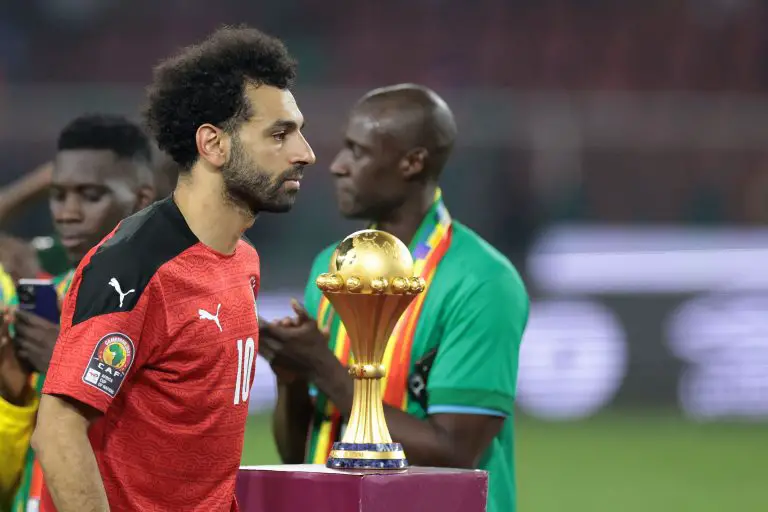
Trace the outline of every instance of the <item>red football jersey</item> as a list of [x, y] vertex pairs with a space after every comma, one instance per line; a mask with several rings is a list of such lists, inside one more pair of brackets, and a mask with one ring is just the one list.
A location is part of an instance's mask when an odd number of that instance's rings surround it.
[[[111, 235], [89, 253], [77, 269], [63, 307], [61, 331], [42, 392], [71, 397], [104, 413], [90, 428], [89, 435], [112, 511], [192, 511], [209, 512], [238, 510], [234, 494], [258, 346], [256, 299], [260, 281], [258, 253], [245, 241], [239, 241], [234, 255], [222, 255], [201, 244], [191, 231], [170, 197], [124, 220]], [[55, 510], [48, 492], [44, 489], [41, 510], [50, 512]]]

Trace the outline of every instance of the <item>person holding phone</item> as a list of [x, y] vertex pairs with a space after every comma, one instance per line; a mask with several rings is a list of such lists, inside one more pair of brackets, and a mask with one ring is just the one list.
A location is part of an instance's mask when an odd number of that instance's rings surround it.
[[[152, 203], [155, 199], [150, 139], [138, 126], [122, 116], [106, 115], [86, 115], [74, 119], [60, 132], [51, 177], [49, 204], [55, 229], [66, 251], [71, 269], [47, 281], [20, 282], [19, 291], [23, 299], [22, 307], [8, 308], [19, 301], [16, 295], [5, 301], [6, 316], [13, 321], [14, 337], [5, 336], [6, 342], [0, 352], [0, 367], [13, 369], [7, 375], [14, 378], [15, 393], [0, 394], [0, 446], [22, 446], [26, 461], [18, 486], [10, 510], [14, 512], [26, 512], [28, 503], [34, 508], [39, 501], [42, 481], [40, 469], [29, 446], [29, 440], [45, 375], [59, 331], [58, 315], [53, 313], [52, 297], [58, 297], [57, 312], [71, 282], [75, 269], [87, 252], [109, 234], [122, 219]], [[19, 374], [25, 386], [18, 391]], [[3, 322], [2, 330], [7, 332], [9, 322]], [[4, 387], [0, 378], [0, 391]], [[4, 504], [0, 500], [0, 511]]]
[[[34, 424], [34, 417], [38, 401], [33, 399], [27, 371], [16, 357], [5, 322], [0, 321], [2, 328], [0, 332], [0, 462], [0, 510], [7, 511], [17, 485], [29, 446], [29, 441]], [[0, 304], [5, 308], [17, 304], [17, 297], [12, 277], [0, 266]]]

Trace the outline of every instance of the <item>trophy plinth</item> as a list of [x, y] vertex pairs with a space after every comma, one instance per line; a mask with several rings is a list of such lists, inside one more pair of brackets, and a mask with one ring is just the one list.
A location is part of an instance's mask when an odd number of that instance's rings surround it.
[[395, 236], [379, 230], [361, 230], [350, 235], [337, 246], [331, 266], [331, 272], [319, 276], [316, 281], [318, 287], [328, 299], [347, 330], [355, 363], [348, 368], [354, 380], [353, 405], [342, 440], [334, 444], [326, 465], [336, 469], [401, 469], [409, 467], [401, 445], [392, 441], [384, 418], [381, 379], [387, 374], [382, 362], [388, 341], [399, 319], [416, 296], [424, 291], [425, 283], [422, 278], [413, 276], [413, 260], [408, 248]]

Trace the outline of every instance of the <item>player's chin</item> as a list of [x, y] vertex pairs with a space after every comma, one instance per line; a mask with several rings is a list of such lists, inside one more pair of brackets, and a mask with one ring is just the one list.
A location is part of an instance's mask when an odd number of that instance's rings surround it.
[[271, 213], [284, 213], [288, 212], [292, 209], [296, 199], [296, 194], [282, 194], [278, 197], [273, 198], [269, 201], [265, 202], [262, 206], [262, 210]]
[[370, 220], [370, 217], [366, 215], [366, 211], [358, 206], [356, 202], [350, 201], [341, 201], [341, 199], [338, 203], [338, 211], [344, 218], [352, 220], [356, 220], [363, 219]]
[[338, 189], [337, 192], [337, 208], [339, 212], [344, 218], [354, 220], [361, 219], [365, 219], [365, 209], [361, 207], [355, 195], [345, 190]]

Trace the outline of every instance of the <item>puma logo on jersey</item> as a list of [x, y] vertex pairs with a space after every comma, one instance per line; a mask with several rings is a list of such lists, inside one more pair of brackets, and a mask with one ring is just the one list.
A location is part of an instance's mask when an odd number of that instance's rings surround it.
[[216, 315], [214, 315], [205, 310], [201, 309], [198, 309], [199, 319], [204, 320], [214, 321], [221, 333], [223, 330], [219, 320], [219, 315], [221, 304], [217, 305]]
[[135, 289], [131, 289], [125, 292], [122, 291], [120, 284], [115, 277], [110, 279], [108, 284], [113, 287], [119, 296], [119, 307], [122, 307], [123, 305], [124, 298], [128, 295], [135, 292]]

